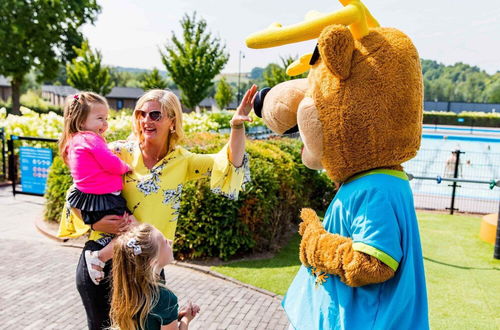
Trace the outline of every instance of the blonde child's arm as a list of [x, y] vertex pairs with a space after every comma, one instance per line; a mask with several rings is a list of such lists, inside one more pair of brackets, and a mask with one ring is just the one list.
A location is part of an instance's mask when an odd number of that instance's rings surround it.
[[189, 324], [199, 312], [200, 311], [200, 307], [199, 306], [195, 304], [189, 303], [189, 305], [184, 308], [178, 313], [183, 316], [179, 319], [181, 320], [176, 320], [167, 325], [163, 325], [160, 330], [188, 330]]
[[[104, 249], [99, 250], [99, 255], [98, 257], [101, 261], [106, 262], [112, 258], [113, 254], [113, 249], [116, 239], [117, 238], [113, 238], [110, 243], [103, 248]], [[139, 224], [139, 223], [136, 218], [132, 215], [125, 212], [122, 218], [122, 219], [126, 224], [125, 226], [121, 228], [120, 234], [124, 231], [128, 230], [130, 228]]]

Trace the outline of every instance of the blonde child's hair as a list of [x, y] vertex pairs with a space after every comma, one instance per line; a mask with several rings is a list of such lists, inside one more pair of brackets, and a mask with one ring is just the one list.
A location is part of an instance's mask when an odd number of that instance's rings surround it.
[[110, 314], [112, 325], [112, 329], [126, 329], [128, 330], [143, 329], [148, 315], [151, 310], [156, 304], [159, 298], [159, 276], [155, 271], [155, 262], [158, 258], [160, 246], [153, 226], [148, 224], [140, 224], [118, 237], [114, 245], [112, 269], [112, 293]]
[[59, 141], [59, 153], [66, 164], [67, 162], [67, 156], [66, 147], [70, 139], [73, 134], [82, 131], [82, 126], [90, 112], [92, 104], [101, 104], [109, 107], [106, 99], [101, 95], [91, 92], [80, 92], [77, 94], [68, 96], [65, 101], [64, 110], [64, 117], [63, 132]]
[[[180, 101], [174, 93], [169, 90], [154, 89], [145, 93], [137, 102], [134, 110], [141, 110], [145, 103], [151, 101], [157, 101], [160, 105], [160, 111], [169, 118], [174, 121], [175, 132], [169, 132], [167, 140], [167, 150], [170, 151], [174, 149], [176, 145], [182, 141], [185, 136], [182, 125], [182, 107]], [[134, 135], [142, 144], [143, 138], [141, 132], [139, 118], [134, 111], [133, 130]]]

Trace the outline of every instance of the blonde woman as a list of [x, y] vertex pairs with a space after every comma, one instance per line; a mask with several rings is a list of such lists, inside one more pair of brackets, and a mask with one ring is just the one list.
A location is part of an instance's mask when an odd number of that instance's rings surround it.
[[[122, 195], [126, 199], [128, 208], [139, 222], [146, 222], [153, 225], [168, 239], [174, 240], [184, 182], [209, 177], [212, 191], [230, 198], [237, 199], [240, 190], [249, 173], [248, 160], [245, 154], [245, 131], [243, 123], [251, 120], [249, 114], [253, 106], [253, 100], [256, 93], [255, 85], [248, 90], [230, 122], [231, 132], [228, 144], [218, 154], [193, 154], [179, 145], [184, 136], [182, 125], [182, 111], [180, 101], [171, 91], [161, 90], [152, 90], [144, 94], [138, 101], [133, 114], [133, 139], [113, 143], [110, 147], [118, 157], [131, 167], [131, 171], [124, 176]], [[109, 326], [109, 283], [106, 279], [111, 264], [107, 262], [103, 270], [105, 278], [97, 286], [90, 280], [84, 258], [80, 258], [77, 268], [77, 287], [87, 314], [89, 329], [100, 329]], [[113, 234], [118, 234], [128, 229], [127, 219], [123, 219], [120, 215], [104, 217], [92, 225], [92, 229], [84, 250], [100, 250], [110, 242]], [[87, 232], [89, 228], [82, 224], [77, 212], [66, 206], [66, 210], [63, 214], [59, 230], [59, 237], [76, 237]], [[107, 261], [112, 255], [103, 253], [98, 256], [101, 261]], [[100, 272], [99, 266], [91, 266]]]
[[114, 245], [112, 273], [112, 280], [111, 321], [113, 329], [121, 329], [134, 330], [138, 329], [153, 330], [184, 330], [188, 328], [190, 322], [200, 310], [197, 305], [190, 304], [179, 312], [177, 296], [165, 286], [164, 280], [160, 277], [160, 273], [163, 268], [174, 260], [172, 250], [172, 241], [166, 240], [162, 233], [149, 224], [142, 224], [133, 228], [118, 238]]

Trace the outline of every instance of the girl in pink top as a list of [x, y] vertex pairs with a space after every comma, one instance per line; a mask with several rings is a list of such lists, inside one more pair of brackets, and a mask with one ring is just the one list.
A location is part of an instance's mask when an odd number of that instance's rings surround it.
[[[128, 218], [130, 212], [127, 208], [125, 199], [120, 195], [123, 186], [122, 175], [131, 170], [129, 166], [110, 151], [103, 136], [108, 127], [107, 121], [108, 113], [108, 105], [106, 99], [99, 95], [91, 92], [82, 92], [67, 99], [64, 109], [64, 125], [63, 134], [59, 143], [60, 154], [70, 170], [75, 188], [69, 192], [67, 199], [71, 207], [81, 210], [83, 221], [91, 226], [107, 215], [123, 215]], [[102, 271], [105, 264], [102, 260], [108, 260], [104, 256], [112, 253], [112, 244], [108, 244], [101, 252], [101, 258], [99, 258], [100, 251], [85, 250], [84, 255], [89, 276], [93, 283], [97, 285], [104, 275]], [[106, 243], [111, 242], [111, 234], [109, 239]]]

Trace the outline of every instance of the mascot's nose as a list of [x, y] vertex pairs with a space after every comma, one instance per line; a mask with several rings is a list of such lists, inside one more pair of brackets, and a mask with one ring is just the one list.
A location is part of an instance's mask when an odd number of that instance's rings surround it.
[[266, 95], [271, 89], [272, 88], [266, 87], [257, 92], [254, 102], [254, 111], [256, 115], [260, 118], [262, 118], [262, 110], [264, 99]]

